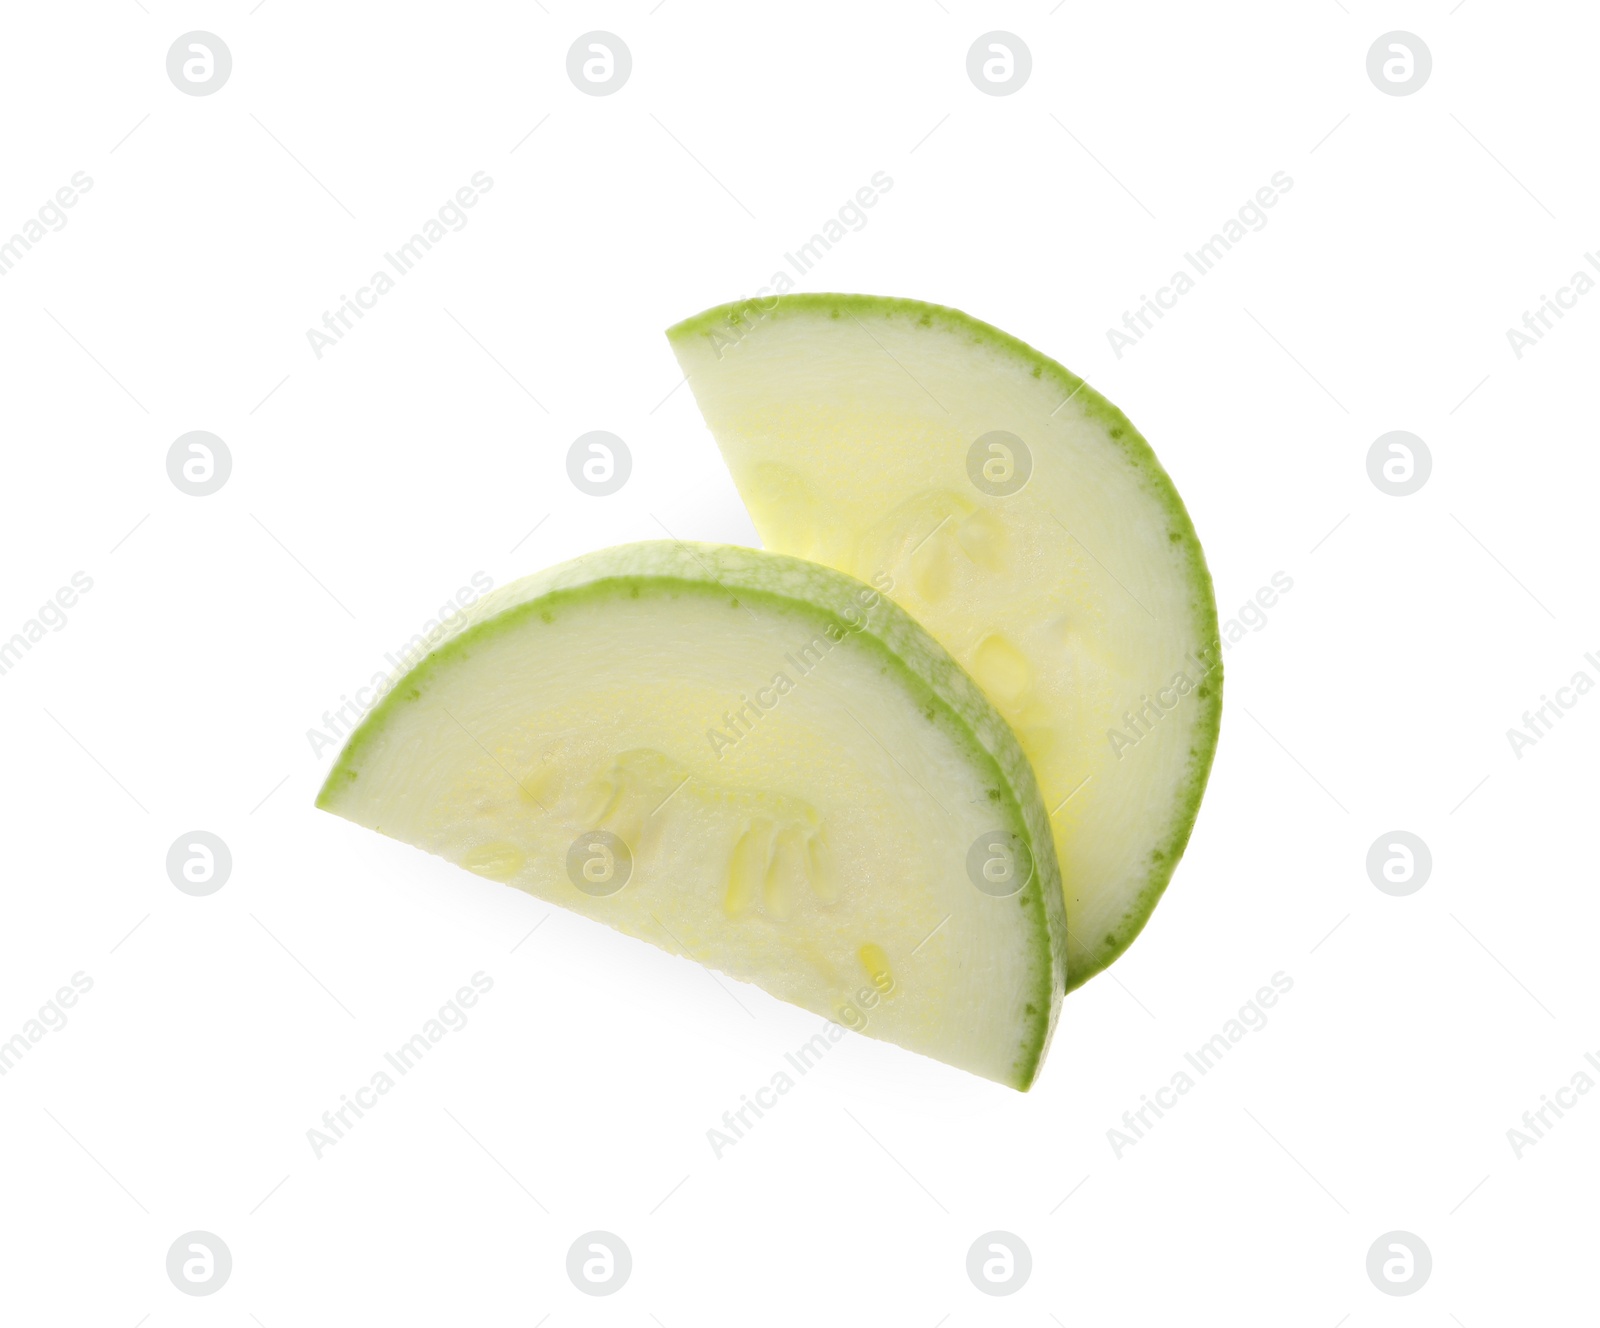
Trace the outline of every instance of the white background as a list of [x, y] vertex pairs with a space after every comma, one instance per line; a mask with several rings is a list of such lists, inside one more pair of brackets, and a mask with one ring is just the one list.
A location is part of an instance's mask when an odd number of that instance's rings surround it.
[[[0, 1038], [12, 1035], [79, 970], [94, 987], [0, 1082], [0, 1320], [25, 1324], [805, 1324], [1525, 1324], [1591, 1317], [1600, 1093], [1585, 1098], [1519, 1160], [1505, 1134], [1597, 1053], [1594, 692], [1517, 760], [1505, 731], [1600, 652], [1593, 582], [1595, 296], [1518, 360], [1505, 333], [1600, 245], [1592, 140], [1597, 18], [1580, 4], [1313, 2], [1222, 6], [969, 3], [340, 5], [98, 1], [4, 8], [0, 235], [21, 227], [78, 170], [94, 187], [0, 282], [5, 468], [0, 636], [9, 637], [78, 570], [94, 587], [0, 682], [8, 858], [0, 920]], [[877, 170], [894, 187], [801, 287], [913, 296], [958, 306], [1057, 356], [1128, 411], [1178, 483], [1206, 547], [1224, 618], [1281, 570], [1294, 588], [1229, 655], [1222, 743], [1193, 841], [1162, 906], [1126, 958], [1070, 998], [1041, 1082], [1026, 1096], [852, 1036], [719, 1161], [705, 1133], [817, 1029], [818, 1019], [654, 950], [312, 810], [328, 761], [305, 736], [477, 570], [502, 583], [591, 547], [660, 536], [755, 540], [660, 332], [704, 306], [753, 292]], [[495, 981], [470, 1021], [318, 1161], [305, 1134], [477, 970]], [[1294, 189], [1137, 347], [1116, 358], [1105, 333], [1279, 170]], [[305, 335], [478, 170], [495, 181], [469, 217], [320, 361]], [[1279, 970], [1295, 983], [1270, 1018], [1120, 1159], [1106, 1135]], [[564, 472], [570, 441], [594, 428], [627, 440], [635, 472], [615, 497], [579, 495]], [[966, 76], [967, 47], [991, 28], [1016, 32], [1032, 50], [1033, 76], [1015, 96], [983, 96]], [[633, 1277], [611, 1298], [581, 1296], [563, 1268], [573, 1238], [598, 1227], [628, 1242]], [[163, 1269], [169, 1244], [198, 1228], [228, 1243], [234, 1273], [210, 1299], [180, 1295]], [[1009, 1299], [981, 1295], [964, 1271], [972, 1240], [1000, 1228], [1029, 1244], [1033, 1277]], [[222, 836], [235, 865], [220, 893], [192, 899], [167, 880], [168, 845], [195, 828]], [[572, 40], [595, 28], [625, 39], [634, 72], [615, 96], [582, 96], [564, 72]], [[1367, 879], [1368, 846], [1394, 828], [1423, 836], [1435, 865], [1420, 893], [1389, 898]], [[1434, 473], [1414, 497], [1387, 497], [1366, 476], [1371, 441], [1396, 428], [1426, 439]], [[1367, 1247], [1396, 1228], [1428, 1243], [1434, 1273], [1415, 1296], [1383, 1296], [1365, 1274]], [[1386, 97], [1366, 76], [1368, 46], [1394, 28], [1421, 35], [1435, 64], [1420, 93]], [[221, 35], [235, 64], [220, 92], [186, 97], [166, 77], [166, 49], [193, 28]], [[179, 493], [164, 469], [172, 440], [200, 428], [227, 441], [234, 472], [210, 498]]]

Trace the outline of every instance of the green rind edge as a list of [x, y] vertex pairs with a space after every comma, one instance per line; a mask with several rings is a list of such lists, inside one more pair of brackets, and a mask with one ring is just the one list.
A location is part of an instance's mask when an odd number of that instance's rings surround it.
[[1069, 965], [1067, 990], [1072, 991], [1115, 961], [1142, 931], [1165, 891], [1190, 838], [1213, 763], [1220, 732], [1223, 684], [1219, 621], [1213, 583], [1198, 536], [1180, 495], [1146, 439], [1119, 408], [1067, 368], [1018, 338], [952, 307], [906, 298], [834, 293], [795, 293], [733, 302], [707, 309], [668, 328], [665, 335], [671, 343], [743, 323], [795, 313], [914, 315], [940, 319], [1048, 374], [1090, 416], [1099, 420], [1131, 465], [1152, 487], [1170, 519], [1187, 556], [1199, 639], [1210, 644], [1213, 659], [1202, 689], [1187, 774], [1175, 797], [1170, 832], [1152, 855], [1153, 867], [1144, 885], [1104, 943], [1088, 946], [1069, 932], [1071, 942], [1088, 956]]
[[[365, 747], [438, 670], [461, 662], [477, 644], [515, 628], [533, 613], [648, 587], [719, 596], [729, 593], [752, 604], [769, 604], [790, 615], [837, 623], [895, 672], [919, 707], [928, 699], [936, 703], [946, 727], [1000, 789], [1005, 808], [1028, 833], [1036, 877], [1018, 896], [1046, 953], [1037, 953], [1045, 989], [1014, 1064], [1015, 1088], [1025, 1092], [1037, 1077], [1059, 1016], [1067, 971], [1065, 906], [1051, 828], [1032, 768], [1010, 726], [956, 660], [910, 615], [881, 592], [836, 569], [786, 555], [726, 545], [651, 541], [605, 549], [512, 582], [475, 603], [459, 624], [410, 669], [396, 676], [385, 694], [350, 735], [318, 793], [315, 806], [338, 815], [339, 794], [356, 779]], [[863, 591], [877, 600], [869, 610], [858, 607]], [[867, 624], [855, 630], [845, 614], [852, 611]], [[789, 593], [773, 587], [785, 575], [793, 586]]]

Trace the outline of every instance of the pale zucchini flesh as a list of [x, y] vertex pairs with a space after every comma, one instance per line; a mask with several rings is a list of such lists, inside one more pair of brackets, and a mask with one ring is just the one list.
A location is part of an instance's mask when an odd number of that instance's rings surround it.
[[711, 309], [671, 329], [667, 335], [767, 548], [819, 561], [882, 586], [966, 667], [1011, 723], [1033, 764], [1051, 819], [1066, 893], [1070, 984], [1074, 987], [1115, 959], [1142, 928], [1185, 848], [1212, 761], [1220, 719], [1222, 675], [1214, 596], [1201, 549], [1183, 503], [1147, 444], [1123, 415], [1074, 375], [1028, 346], [958, 311], [914, 301], [857, 296], [793, 294]]
[[[318, 799], [323, 808], [718, 970], [863, 1032], [1021, 1089], [1033, 1082], [1059, 1008], [1065, 969], [1065, 922], [1046, 816], [1029, 766], [1006, 723], [948, 654], [891, 601], [838, 572], [777, 555], [719, 546], [659, 542], [606, 550], [505, 587], [478, 604], [464, 626], [401, 679], [351, 738]], [[1015, 894], [979, 888], [968, 867], [973, 844], [993, 835], [1014, 836], [1033, 858], [1029, 883]]]

